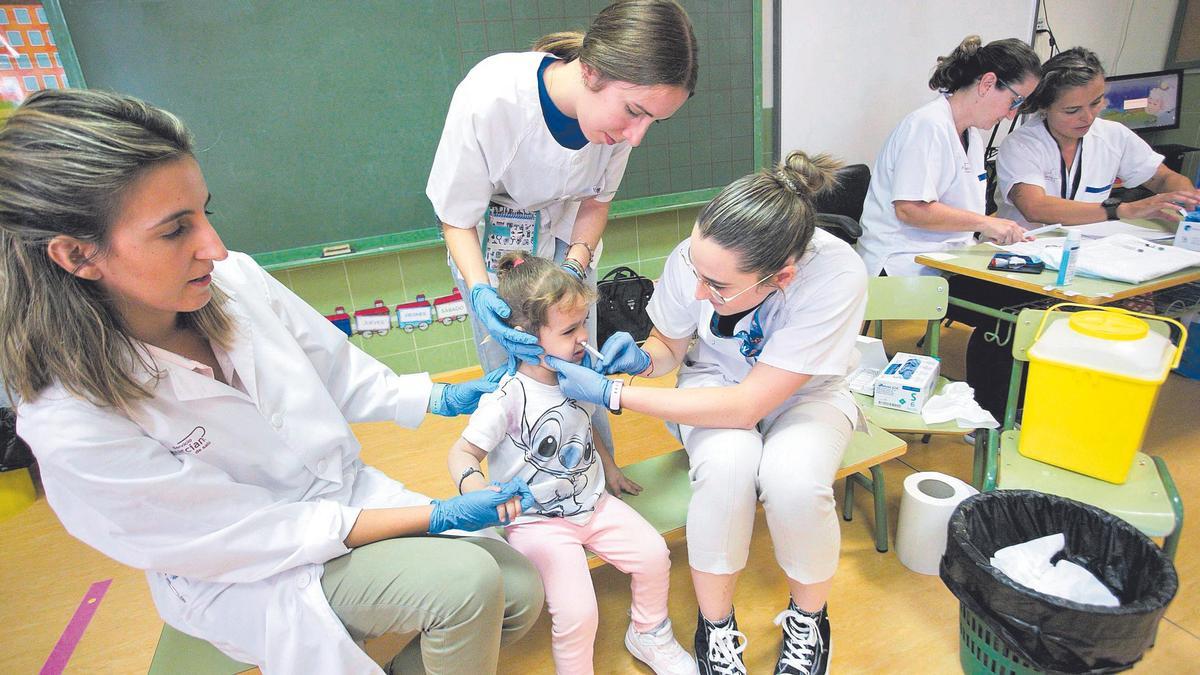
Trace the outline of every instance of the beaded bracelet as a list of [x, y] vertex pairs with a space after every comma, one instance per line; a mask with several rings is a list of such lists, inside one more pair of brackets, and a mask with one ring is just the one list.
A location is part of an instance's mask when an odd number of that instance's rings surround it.
[[571, 243], [568, 248], [568, 253], [571, 247], [578, 245], [582, 245], [588, 251], [589, 255], [589, 265], [594, 261], [595, 257], [595, 252], [593, 247], [585, 241], [581, 240], [578, 240]]

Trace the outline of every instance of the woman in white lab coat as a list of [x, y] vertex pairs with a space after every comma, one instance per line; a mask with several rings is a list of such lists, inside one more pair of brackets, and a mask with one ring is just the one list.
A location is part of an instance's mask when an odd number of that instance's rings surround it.
[[[1105, 106], [1105, 74], [1099, 59], [1093, 51], [1077, 46], [1052, 57], [1043, 65], [1040, 83], [1021, 110], [1033, 114], [1020, 129], [1009, 135], [1000, 146], [997, 161], [999, 215], [1031, 228], [1044, 224], [1075, 225], [1109, 220], [1147, 218], [1156, 219], [1172, 225], [1180, 221], [1185, 211], [1200, 205], [1200, 193], [1187, 178], [1163, 165], [1163, 158], [1127, 126], [1098, 117]], [[1123, 203], [1110, 195], [1117, 179], [1127, 188], [1142, 186], [1154, 193], [1151, 197]]]
[[443, 501], [429, 500], [363, 463], [349, 422], [388, 420], [415, 427], [428, 411], [450, 415], [472, 410], [491, 383], [437, 384], [425, 374], [397, 375], [350, 344], [341, 332], [243, 254], [227, 252], [208, 219], [209, 194], [185, 129], [175, 116], [131, 98], [83, 90], [48, 90], [31, 95], [0, 130], [0, 320], [5, 336], [0, 355], [4, 381], [17, 400], [17, 428], [38, 459], [47, 500], [69, 532], [117, 561], [146, 571], [155, 605], [166, 622], [270, 673], [357, 673], [380, 671], [355, 643], [386, 632], [422, 636], [390, 664], [391, 669], [423, 663], [430, 672], [493, 672], [501, 640], [515, 640], [530, 627], [541, 609], [541, 586], [533, 567], [504, 543], [476, 536], [459, 539], [419, 536], [455, 528], [479, 529], [512, 517], [528, 489], [518, 484]]
[[[1037, 87], [1040, 59], [1029, 45], [1013, 38], [982, 44], [978, 36], [968, 36], [948, 57], [941, 57], [928, 85], [940, 93], [935, 99], [905, 117], [888, 138], [875, 163], [862, 218], [863, 235], [856, 244], [870, 275], [904, 276], [937, 273], [913, 260], [917, 255], [960, 248], [974, 244], [974, 233], [1004, 246], [1025, 239], [1024, 229], [1010, 219], [986, 215], [986, 174], [984, 166], [984, 145], [979, 132], [1015, 116], [1023, 101]], [[994, 363], [998, 349], [985, 341], [986, 329], [997, 320], [953, 306], [947, 314], [956, 320], [976, 327], [967, 351], [967, 377], [981, 405], [998, 416], [1003, 409], [1009, 369]], [[951, 280], [952, 295], [992, 306], [1009, 304], [1015, 297], [1001, 286], [959, 276]]]
[[[747, 559], [757, 504], [763, 503], [777, 560], [787, 577], [791, 598], [776, 619], [783, 631], [776, 673], [826, 674], [832, 637], [825, 605], [839, 557], [840, 538], [832, 485], [859, 414], [844, 379], [856, 357], [855, 342], [865, 309], [866, 274], [860, 259], [847, 244], [816, 227], [812, 195], [832, 183], [835, 164], [825, 156], [812, 159], [795, 151], [780, 166], [735, 180], [700, 211], [693, 233], [670, 254], [648, 308], [655, 328], [642, 349], [625, 333], [617, 333], [601, 347], [605, 360], [588, 368], [555, 360], [564, 394], [618, 410], [626, 408], [678, 423], [680, 437], [688, 454], [693, 493], [687, 519], [688, 557], [699, 605], [695, 650], [701, 673], [746, 673], [741, 655], [746, 643], [733, 615], [734, 587]], [[600, 373], [622, 373], [652, 377], [672, 373], [679, 367], [677, 389], [627, 386]]]
[[[454, 91], [426, 189], [443, 231], [458, 286], [466, 292], [480, 362], [486, 372], [507, 362], [509, 355], [532, 360], [541, 351], [534, 338], [504, 324], [509, 309], [495, 291], [497, 261], [508, 251], [521, 250], [561, 262], [567, 270], [595, 285], [589, 274], [595, 269], [611, 202], [620, 184], [631, 148], [639, 145], [652, 122], [671, 117], [694, 91], [698, 72], [697, 44], [689, 17], [675, 0], [618, 0], [599, 12], [585, 33], [555, 33], [539, 39], [530, 52], [496, 54], [475, 65]], [[613, 446], [608, 419], [601, 411], [592, 424], [610, 450]], [[588, 318], [591, 341], [596, 341], [595, 313]], [[608, 477], [620, 484], [620, 474]]]

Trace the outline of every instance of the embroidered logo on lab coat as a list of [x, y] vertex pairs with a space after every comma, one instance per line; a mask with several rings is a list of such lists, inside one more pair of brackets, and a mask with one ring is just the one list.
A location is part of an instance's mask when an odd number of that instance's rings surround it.
[[201, 426], [197, 426], [186, 436], [174, 444], [171, 451], [173, 455], [181, 453], [196, 455], [208, 448], [212, 443], [205, 438], [206, 430]]

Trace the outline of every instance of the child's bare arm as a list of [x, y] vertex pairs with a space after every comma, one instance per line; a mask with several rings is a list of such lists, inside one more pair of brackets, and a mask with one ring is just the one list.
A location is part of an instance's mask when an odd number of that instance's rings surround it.
[[480, 467], [480, 462], [486, 457], [486, 453], [480, 448], [472, 444], [464, 438], [459, 437], [451, 448], [448, 455], [448, 466], [452, 479], [458, 487], [460, 494], [482, 489], [488, 486], [488, 482]]
[[593, 443], [600, 458], [604, 470], [606, 486], [610, 494], [619, 498], [624, 494], [638, 495], [643, 489], [641, 486], [624, 475], [623, 471], [617, 465], [611, 451], [598, 435], [593, 435]]

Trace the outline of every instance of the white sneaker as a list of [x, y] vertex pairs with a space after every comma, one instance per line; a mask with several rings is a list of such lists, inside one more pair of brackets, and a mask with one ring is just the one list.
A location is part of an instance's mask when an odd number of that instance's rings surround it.
[[680, 644], [674, 637], [671, 623], [668, 618], [657, 628], [650, 632], [643, 633], [636, 631], [632, 623], [628, 627], [625, 637], [625, 647], [635, 658], [649, 666], [658, 675], [695, 675], [697, 671], [695, 660]]

